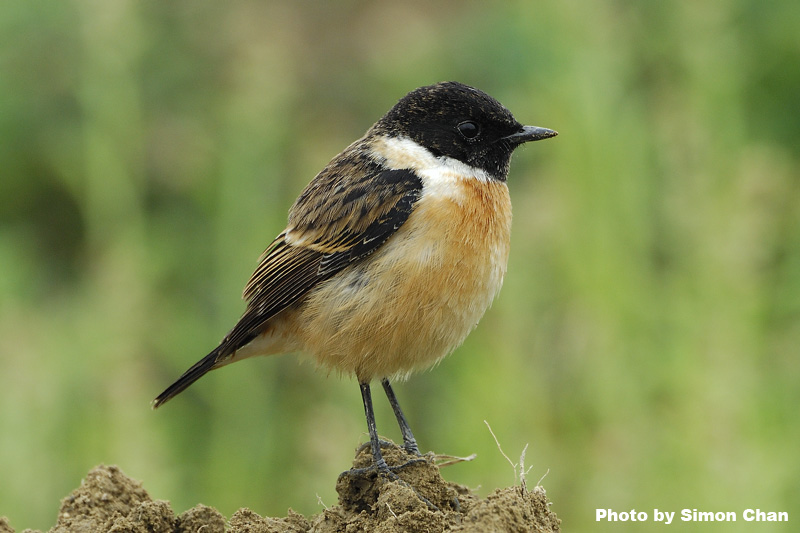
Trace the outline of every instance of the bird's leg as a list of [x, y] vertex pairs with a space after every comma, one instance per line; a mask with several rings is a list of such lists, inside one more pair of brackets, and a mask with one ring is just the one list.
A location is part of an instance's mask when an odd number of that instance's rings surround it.
[[405, 450], [410, 453], [419, 456], [421, 455], [419, 448], [408, 423], [403, 413], [393, 390], [387, 378], [383, 378], [381, 382], [390, 404], [394, 412], [402, 434]]
[[[386, 476], [391, 480], [408, 487], [433, 511], [439, 511], [438, 507], [409, 484], [401, 479], [394, 471], [426, 460], [423, 458], [413, 459], [401, 465], [389, 467], [382, 455], [379, 438], [377, 432], [369, 382], [359, 382], [366, 417], [374, 465], [363, 469], [352, 469], [348, 472], [345, 472], [341, 475], [362, 475], [374, 469]], [[388, 381], [383, 380], [385, 389], [399, 420], [402, 420], [401, 424], [406, 450], [410, 442], [416, 450], [416, 444], [395, 398]], [[406, 441], [406, 434], [411, 439]], [[420, 455], [417, 449], [416, 454]]]
[[[380, 440], [377, 433], [370, 387], [369, 382], [359, 382], [366, 416], [372, 454], [374, 463], [373, 467], [379, 471], [388, 474], [391, 479], [395, 479], [396, 475], [392, 471], [414, 464], [425, 461], [424, 458], [413, 459], [401, 465], [389, 467], [382, 455], [381, 444], [391, 444]], [[404, 439], [404, 448], [411, 453], [421, 456], [411, 431], [399, 406], [389, 383], [384, 378], [383, 383], [390, 401], [398, 419]]]
[[390, 471], [388, 466], [382, 455], [380, 447], [380, 443], [377, 432], [375, 419], [369, 382], [361, 382], [359, 383], [367, 421], [368, 430], [373, 458], [376, 468], [382, 472], [389, 473]]

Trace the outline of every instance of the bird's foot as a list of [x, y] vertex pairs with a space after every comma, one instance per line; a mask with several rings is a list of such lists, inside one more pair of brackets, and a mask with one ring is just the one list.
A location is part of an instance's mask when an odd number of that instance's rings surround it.
[[[395, 483], [399, 484], [412, 490], [417, 497], [432, 511], [439, 511], [440, 509], [410, 484], [402, 479], [397, 473], [406, 468], [418, 464], [427, 463], [431, 463], [432, 459], [426, 456], [421, 456], [418, 450], [414, 452], [405, 451], [410, 454], [419, 456], [400, 464], [389, 466], [382, 455], [373, 459], [372, 463], [364, 467], [354, 467], [344, 472], [340, 475], [340, 479], [344, 477], [365, 480], [381, 477]], [[378, 442], [382, 448], [397, 448], [396, 444], [382, 440]], [[371, 448], [369, 441], [358, 448], [357, 455]]]
[[375, 472], [384, 475], [393, 481], [402, 481], [395, 472], [399, 471], [409, 466], [416, 464], [424, 463], [428, 462], [428, 458], [424, 457], [418, 457], [420, 458], [411, 459], [399, 465], [389, 466], [383, 458], [369, 466], [360, 468], [352, 468], [349, 470], [342, 473], [345, 474], [364, 476]]
[[[423, 457], [415, 440], [405, 441], [402, 447], [409, 455], [413, 455], [419, 457]], [[394, 448], [398, 446], [395, 443], [381, 439], [378, 441], [381, 448]], [[364, 442], [356, 449], [356, 455], [367, 449], [371, 448], [371, 442]], [[399, 467], [407, 466], [405, 465], [399, 465]]]
[[413, 437], [409, 438], [404, 438], [403, 448], [408, 454], [420, 457], [423, 455], [420, 451], [416, 441]]

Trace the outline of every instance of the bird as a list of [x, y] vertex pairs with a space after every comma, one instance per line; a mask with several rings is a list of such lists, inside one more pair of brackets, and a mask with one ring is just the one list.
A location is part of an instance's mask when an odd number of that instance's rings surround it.
[[420, 87], [408, 93], [358, 139], [330, 161], [303, 190], [290, 209], [287, 226], [265, 250], [243, 292], [247, 309], [219, 345], [185, 372], [152, 402], [155, 410], [211, 370], [254, 356], [299, 352], [311, 357], [321, 367], [357, 378], [362, 396], [374, 469], [385, 474], [391, 472], [381, 452], [372, 401], [371, 382], [380, 381], [399, 426], [406, 452], [421, 457], [419, 447], [390, 383], [407, 378], [411, 373], [433, 366], [460, 345], [482, 317], [501, 288], [510, 248], [511, 206], [507, 183], [512, 152], [522, 144], [557, 136], [553, 129], [522, 125], [501, 103], [479, 89], [454, 81]]

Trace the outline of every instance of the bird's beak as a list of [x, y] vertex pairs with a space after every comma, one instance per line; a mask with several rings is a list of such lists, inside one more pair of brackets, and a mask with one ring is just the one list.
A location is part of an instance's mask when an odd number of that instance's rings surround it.
[[550, 138], [558, 135], [558, 132], [550, 129], [532, 126], [523, 126], [520, 131], [511, 135], [502, 138], [502, 140], [506, 140], [518, 144]]

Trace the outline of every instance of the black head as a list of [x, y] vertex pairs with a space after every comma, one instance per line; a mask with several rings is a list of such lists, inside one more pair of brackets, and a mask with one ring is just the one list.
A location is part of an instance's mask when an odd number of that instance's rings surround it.
[[496, 179], [506, 180], [511, 154], [516, 147], [526, 142], [547, 138], [557, 135], [553, 130], [521, 125], [506, 108], [496, 100], [482, 91], [457, 82], [445, 82], [419, 88], [407, 94], [376, 124], [376, 129], [386, 135], [407, 137], [428, 149], [437, 157], [446, 156], [483, 170]]

